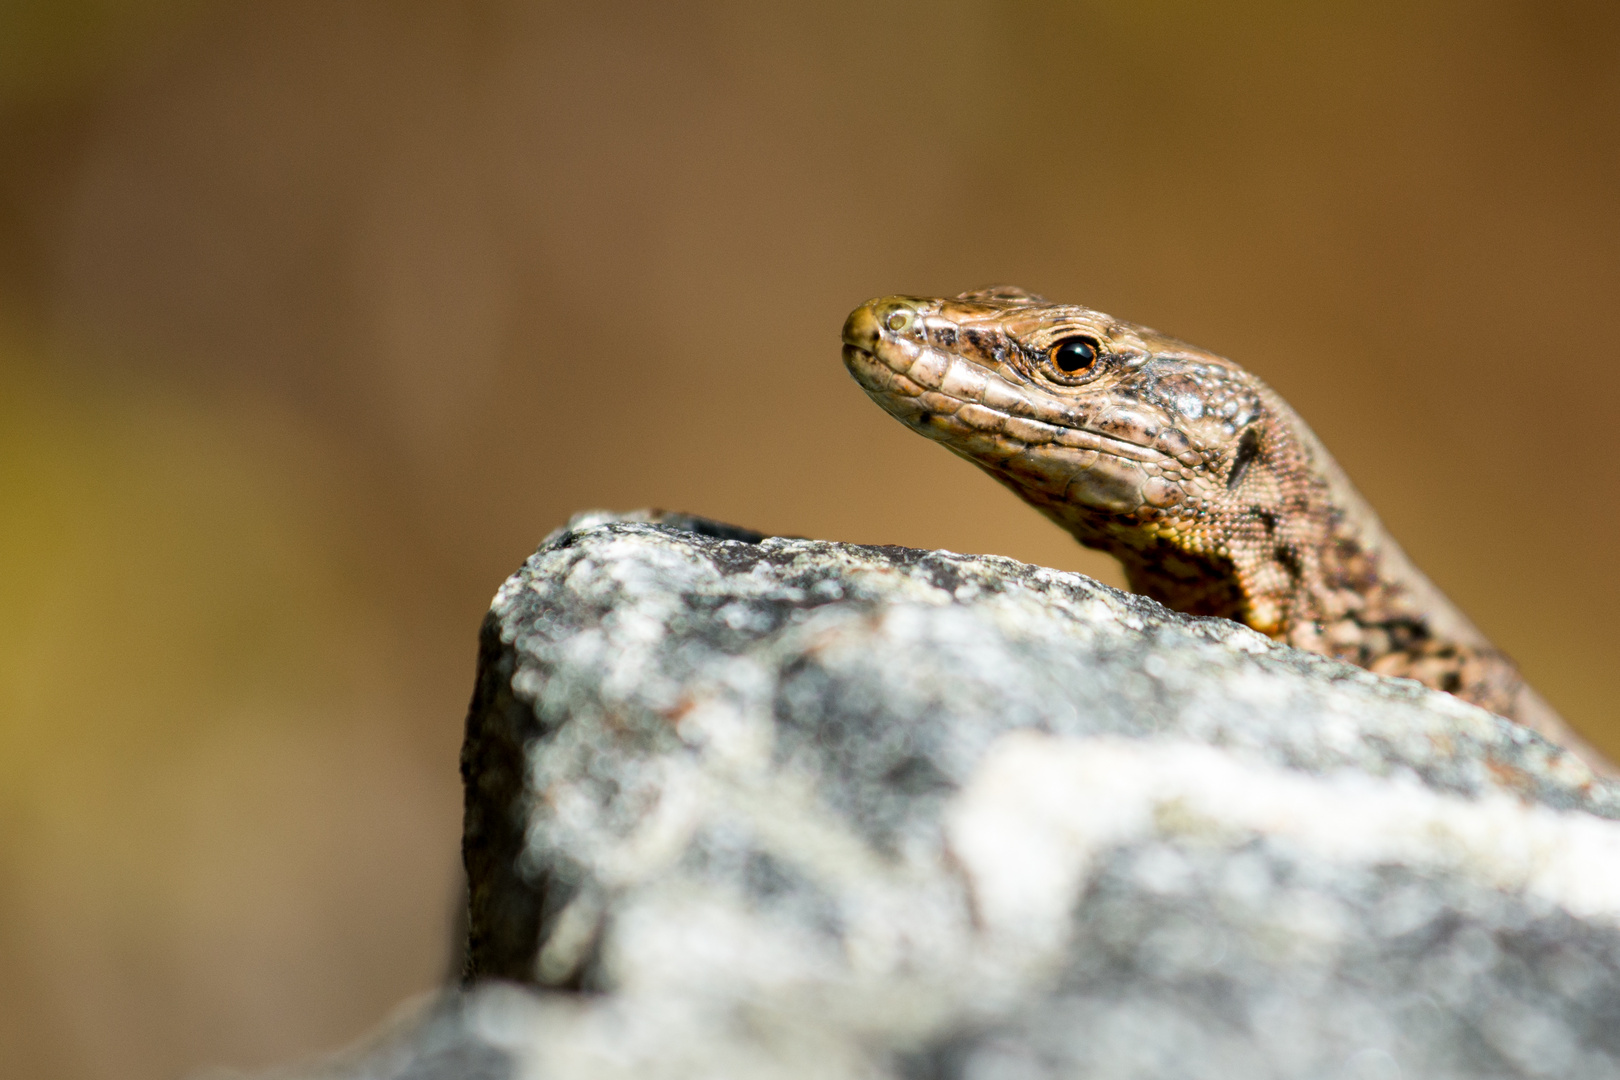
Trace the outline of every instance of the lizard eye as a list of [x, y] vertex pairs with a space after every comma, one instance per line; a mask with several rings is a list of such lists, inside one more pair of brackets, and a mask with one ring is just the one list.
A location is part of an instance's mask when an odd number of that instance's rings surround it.
[[1084, 336], [1075, 336], [1062, 339], [1055, 343], [1050, 350], [1049, 355], [1050, 361], [1057, 370], [1066, 375], [1074, 375], [1086, 370], [1096, 361], [1098, 354], [1098, 344], [1095, 339]]

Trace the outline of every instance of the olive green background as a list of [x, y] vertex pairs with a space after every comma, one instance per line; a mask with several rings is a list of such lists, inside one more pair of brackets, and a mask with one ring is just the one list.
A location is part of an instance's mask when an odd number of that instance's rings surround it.
[[455, 760], [481, 614], [501, 578], [576, 508], [658, 505], [801, 535], [991, 552], [1119, 578], [991, 482], [881, 414], [842, 372], [837, 335], [846, 311], [871, 295], [1014, 283], [1159, 327], [1237, 359], [1273, 383], [1313, 424], [1413, 555], [1597, 744], [1620, 752], [1615, 620], [1620, 481], [1620, 9], [1607, 2], [1387, 3], [1058, 2], [612, 3], [13, 0], [0, 7], [0, 1076], [164, 1078], [210, 1063], [257, 1066], [350, 1040], [445, 970], [460, 813]]

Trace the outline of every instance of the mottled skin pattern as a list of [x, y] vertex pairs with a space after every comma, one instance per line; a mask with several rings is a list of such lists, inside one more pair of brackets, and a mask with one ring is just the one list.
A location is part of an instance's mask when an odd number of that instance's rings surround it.
[[1514, 665], [1412, 565], [1307, 426], [1275, 392], [1237, 364], [1154, 331], [1087, 308], [1057, 303], [1005, 286], [946, 299], [893, 296], [873, 300], [853, 311], [844, 328], [844, 363], [870, 396], [902, 422], [983, 468], [1086, 545], [1117, 557], [1132, 588], [1183, 612], [1231, 618], [1297, 647], [1338, 658], [1382, 674], [1411, 678], [1526, 724], [1607, 771], [1606, 765], [1520, 677]]

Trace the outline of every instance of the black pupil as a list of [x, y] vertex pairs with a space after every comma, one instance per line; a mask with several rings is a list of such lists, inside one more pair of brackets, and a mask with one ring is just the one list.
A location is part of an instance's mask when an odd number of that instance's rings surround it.
[[1086, 369], [1096, 361], [1097, 351], [1095, 343], [1090, 338], [1076, 337], [1063, 340], [1054, 347], [1051, 354], [1053, 361], [1058, 369], [1066, 373], [1073, 373]]

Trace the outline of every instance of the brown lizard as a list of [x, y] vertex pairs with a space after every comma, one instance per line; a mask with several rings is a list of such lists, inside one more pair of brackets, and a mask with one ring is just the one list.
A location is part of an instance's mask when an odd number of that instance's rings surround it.
[[871, 300], [851, 313], [843, 329], [845, 364], [869, 396], [900, 421], [981, 467], [1085, 544], [1119, 559], [1131, 588], [1185, 613], [1228, 617], [1295, 647], [1345, 660], [1377, 673], [1410, 678], [1526, 725], [1612, 776], [1612, 770], [1520, 676], [1515, 666], [1412, 564], [1307, 425], [1275, 392], [1238, 364], [1152, 330], [1080, 306], [1057, 304], [1013, 287], [997, 287], [946, 299], [893, 296]]

